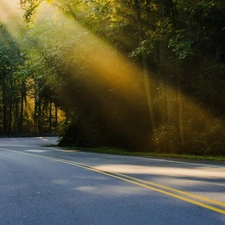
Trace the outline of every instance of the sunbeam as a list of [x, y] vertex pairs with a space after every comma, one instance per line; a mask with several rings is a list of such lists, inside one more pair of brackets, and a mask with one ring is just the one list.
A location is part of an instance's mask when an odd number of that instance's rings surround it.
[[[48, 80], [51, 85], [57, 85], [49, 80], [54, 80], [53, 76], [57, 76], [51, 70], [62, 71], [58, 75], [63, 82], [70, 79], [72, 88], [76, 94], [76, 79], [84, 86], [80, 96], [75, 95], [71, 96], [71, 92], [61, 91], [61, 102], [69, 102], [75, 108], [75, 113], [79, 114], [79, 109], [81, 106], [86, 109], [80, 112], [82, 114], [88, 108], [88, 112], [85, 118], [88, 122], [87, 116], [91, 117], [90, 113], [94, 106], [99, 108], [99, 117], [107, 117], [104, 121], [123, 137], [131, 137], [129, 141], [133, 142], [132, 137], [139, 135], [147, 137], [150, 142], [154, 141], [159, 148], [170, 149], [174, 150], [179, 142], [181, 147], [185, 142], [194, 142], [200, 144], [205, 148], [207, 144], [195, 136], [199, 131], [204, 137], [214, 135], [224, 128], [223, 121], [217, 118], [217, 125], [212, 128], [212, 124], [215, 119], [211, 111], [201, 106], [191, 97], [182, 92], [178, 79], [173, 83], [169, 84], [167, 78], [163, 78], [159, 75], [146, 70], [145, 66], [139, 66], [104, 39], [93, 32], [79, 22], [75, 17], [71, 18], [61, 12], [48, 4], [42, 3], [37, 15], [34, 25], [35, 29], [31, 29], [27, 31], [26, 36], [30, 49], [35, 49], [36, 53], [43, 61], [43, 68], [50, 71], [48, 75]], [[16, 1], [8, 3], [4, 0], [1, 4], [1, 8], [4, 12], [0, 20], [6, 21], [15, 16], [21, 16], [21, 11], [17, 9]], [[114, 96], [109, 98], [102, 98], [102, 93]], [[84, 94], [88, 95], [89, 101], [84, 102]], [[91, 103], [90, 108], [82, 105]], [[173, 66], [174, 60], [169, 62]], [[145, 126], [141, 134], [138, 133]], [[94, 101], [99, 104], [94, 105]], [[130, 116], [128, 120], [126, 115]], [[179, 76], [173, 74], [171, 76]]]
[[9, 1], [5, 0], [1, 0], [0, 5], [0, 21], [4, 23], [7, 23], [15, 19], [17, 20], [16, 23], [19, 23], [18, 19], [22, 21], [23, 14], [24, 12], [20, 9], [19, 2], [18, 0], [11, 0]]
[[[147, 93], [143, 85], [144, 79], [144, 73], [142, 69], [134, 65], [127, 57], [123, 55], [115, 48], [83, 26], [73, 18], [72, 20], [67, 17], [58, 11], [56, 11], [48, 5], [44, 5], [42, 11], [54, 13], [54, 27], [46, 27], [52, 30], [51, 42], [54, 46], [55, 42], [59, 44], [71, 43], [71, 48], [67, 48], [60, 56], [59, 60], [69, 61], [71, 57], [76, 57], [76, 66], [81, 67], [88, 67], [88, 72], [94, 76], [90, 81], [86, 83], [90, 96], [94, 94], [93, 92], [92, 79], [110, 84], [114, 89], [115, 93], [125, 100], [126, 104], [133, 104], [133, 108], [140, 107], [139, 102], [147, 102], [147, 98], [153, 98], [157, 95], [159, 84], [163, 82], [160, 77], [156, 80], [156, 74], [148, 74], [149, 80], [145, 81], [150, 83], [151, 91]], [[152, 116], [154, 121], [163, 111], [167, 111], [168, 120], [172, 125], [167, 125], [159, 123], [156, 124], [154, 138], [157, 144], [161, 146], [165, 144], [170, 148], [174, 148], [175, 142], [183, 141], [191, 136], [197, 142], [195, 135], [195, 130], [202, 130], [210, 135], [211, 131], [210, 125], [213, 119], [209, 111], [201, 107], [190, 98], [181, 93], [177, 93], [177, 88], [172, 86], [167, 86], [166, 94], [167, 98], [166, 106], [160, 106], [153, 112], [149, 112], [149, 118]], [[124, 126], [124, 122], [119, 119], [125, 117], [124, 112], [120, 107], [113, 110], [109, 107], [107, 102], [105, 103], [101, 102], [101, 108], [107, 116], [112, 122], [109, 124], [116, 124], [117, 129], [121, 129], [124, 136], [136, 135], [134, 134], [140, 131], [136, 130], [132, 131], [130, 126]], [[172, 126], [178, 118], [180, 132], [177, 133], [182, 137], [174, 137], [177, 128]], [[77, 69], [71, 64], [68, 69], [74, 76]], [[222, 129], [222, 122], [220, 120], [218, 130]], [[170, 134], [165, 133], [166, 129], [171, 130]], [[186, 113], [191, 112], [190, 118]], [[146, 135], [150, 138], [151, 132]], [[44, 19], [46, 14], [42, 14]], [[66, 27], [63, 32], [63, 27]], [[137, 118], [139, 121], [141, 118]]]

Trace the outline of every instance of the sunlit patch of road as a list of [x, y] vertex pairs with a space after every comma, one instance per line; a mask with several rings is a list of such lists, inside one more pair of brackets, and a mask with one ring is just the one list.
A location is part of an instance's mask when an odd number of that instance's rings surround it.
[[206, 166], [202, 167], [195, 168], [190, 170], [189, 168], [163, 167], [150, 166], [152, 167], [147, 166], [129, 165], [113, 164], [110, 164], [106, 165], [101, 165], [96, 167], [97, 169], [106, 171], [123, 173], [130, 174], [138, 174], [159, 175], [180, 177], [181, 177], [185, 176], [203, 178], [205, 177], [210, 178], [225, 178], [225, 167], [216, 169], [214, 167], [213, 169]]
[[27, 152], [39, 153], [48, 152], [48, 150], [32, 149], [28, 149], [30, 150], [24, 150]]

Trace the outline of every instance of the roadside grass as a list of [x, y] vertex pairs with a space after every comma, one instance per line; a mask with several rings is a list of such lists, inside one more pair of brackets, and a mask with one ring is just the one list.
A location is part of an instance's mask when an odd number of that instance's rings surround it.
[[171, 154], [166, 153], [148, 152], [130, 152], [123, 149], [117, 148], [108, 147], [90, 148], [83, 148], [71, 146], [70, 147], [66, 147], [66, 149], [77, 150], [85, 152], [103, 153], [105, 154], [124, 155], [131, 156], [150, 157], [168, 158], [173, 159], [179, 159], [198, 160], [202, 160], [221, 161], [225, 161], [225, 156], [207, 156], [201, 155], [181, 154], [177, 154], [169, 153]]

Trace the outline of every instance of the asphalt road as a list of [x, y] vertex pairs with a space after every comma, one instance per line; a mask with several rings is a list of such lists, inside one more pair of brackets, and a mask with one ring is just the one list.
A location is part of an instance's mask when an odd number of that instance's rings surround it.
[[44, 146], [57, 142], [55, 137], [49, 138], [0, 138], [0, 225], [220, 225], [225, 224], [225, 163], [207, 162], [186, 162], [151, 158], [119, 156], [79, 152]]

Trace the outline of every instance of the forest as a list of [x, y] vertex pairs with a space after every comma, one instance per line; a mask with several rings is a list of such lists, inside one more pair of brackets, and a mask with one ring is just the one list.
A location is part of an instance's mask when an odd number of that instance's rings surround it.
[[61, 136], [59, 145], [64, 146], [73, 146], [86, 148], [106, 146], [125, 149], [128, 151], [189, 154], [202, 155], [225, 155], [225, 0], [34, 0], [15, 0], [16, 4], [10, 8], [6, 0], [0, 6], [8, 16], [0, 16], [0, 135], [27, 134], [56, 134]]

